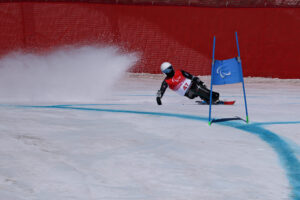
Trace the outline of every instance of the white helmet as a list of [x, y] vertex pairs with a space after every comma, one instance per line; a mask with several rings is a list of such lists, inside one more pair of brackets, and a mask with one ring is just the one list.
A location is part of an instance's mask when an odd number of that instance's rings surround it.
[[161, 65], [161, 68], [160, 66], [162, 73], [163, 73], [167, 75], [174, 72], [173, 67], [171, 64], [172, 63], [167, 62], [163, 62]]

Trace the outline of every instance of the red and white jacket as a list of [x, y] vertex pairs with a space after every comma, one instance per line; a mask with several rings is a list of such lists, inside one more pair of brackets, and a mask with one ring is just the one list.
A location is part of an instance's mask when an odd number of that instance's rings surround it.
[[176, 70], [174, 76], [172, 77], [167, 77], [164, 81], [166, 82], [170, 89], [171, 89], [180, 95], [184, 96], [190, 87], [191, 85], [191, 79], [187, 78], [186, 75], [187, 77], [187, 73], [189, 78], [189, 76], [193, 77], [193, 76], [184, 71], [180, 70]]

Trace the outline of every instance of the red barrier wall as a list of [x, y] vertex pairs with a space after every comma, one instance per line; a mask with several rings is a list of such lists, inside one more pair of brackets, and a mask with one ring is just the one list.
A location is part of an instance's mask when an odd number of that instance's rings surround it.
[[300, 40], [300, 8], [210, 8], [175, 6], [113, 5], [109, 4], [48, 2], [44, 3], [20, 2], [22, 3], [0, 3], [0, 55], [19, 48], [38, 52], [54, 47], [67, 44], [115, 44], [121, 46], [124, 51], [135, 52], [140, 52], [141, 60], [132, 70], [133, 72], [160, 73], [159, 68], [161, 62], [169, 61], [177, 68], [181, 68], [198, 75], [210, 75], [213, 36], [216, 35], [216, 59], [224, 59], [238, 56], [235, 44], [234, 32], [238, 31], [242, 62], [245, 76], [257, 76], [287, 78], [300, 78], [300, 58], [299, 54]]

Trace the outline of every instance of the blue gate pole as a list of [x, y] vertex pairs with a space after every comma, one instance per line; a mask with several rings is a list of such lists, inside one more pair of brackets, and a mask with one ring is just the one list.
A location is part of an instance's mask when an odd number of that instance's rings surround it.
[[214, 61], [215, 47], [215, 35], [214, 37], [213, 44], [213, 48], [212, 63], [211, 78], [210, 93], [210, 98], [209, 113], [209, 124], [210, 126], [212, 122], [211, 119], [211, 111], [212, 101], [212, 97], [213, 81], [213, 71], [215, 60]]
[[238, 53], [238, 60], [240, 67], [241, 71], [240, 74], [241, 72], [242, 82], [243, 89], [244, 99], [245, 104], [246, 116], [246, 120], [247, 124], [249, 122], [248, 111], [247, 107], [246, 94], [245, 90], [244, 81], [242, 67], [240, 53], [238, 41], [237, 31], [236, 33], [235, 31], [236, 41]]

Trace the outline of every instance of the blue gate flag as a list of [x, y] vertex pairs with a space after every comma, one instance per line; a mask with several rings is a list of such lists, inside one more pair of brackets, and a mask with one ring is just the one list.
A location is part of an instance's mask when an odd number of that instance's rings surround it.
[[241, 82], [243, 87], [244, 101], [245, 102], [246, 120], [247, 124], [249, 122], [247, 106], [246, 95], [243, 77], [241, 60], [240, 58], [240, 54], [238, 40], [237, 32], [235, 32], [237, 49], [238, 51], [238, 57], [233, 58], [225, 60], [215, 60], [215, 43], [216, 39], [214, 35], [213, 46], [212, 62], [211, 81], [210, 92], [209, 117], [208, 122], [209, 120], [209, 126], [215, 120], [211, 120], [211, 116], [212, 98], [213, 85], [220, 85], [237, 83]]
[[232, 59], [222, 60], [215, 60], [214, 63], [212, 73], [212, 84], [215, 85], [220, 85], [229, 84], [238, 83], [243, 81], [243, 77], [242, 72], [240, 61], [238, 58], [230, 58]]

